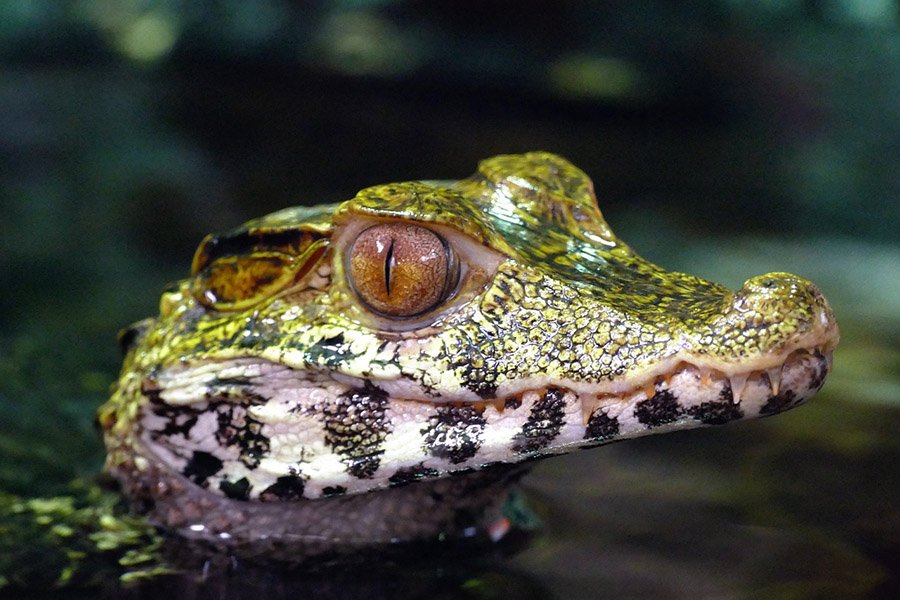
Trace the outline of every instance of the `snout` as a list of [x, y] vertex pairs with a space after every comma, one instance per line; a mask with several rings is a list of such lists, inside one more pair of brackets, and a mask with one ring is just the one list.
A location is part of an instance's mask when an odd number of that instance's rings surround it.
[[812, 282], [791, 274], [775, 272], [748, 279], [739, 290], [733, 293], [725, 304], [723, 313], [711, 321], [707, 330], [696, 339], [696, 350], [703, 354], [731, 361], [751, 362], [758, 361], [763, 363], [775, 356], [783, 357], [797, 349], [830, 351], [838, 342], [838, 330], [832, 310], [822, 293]]
[[748, 279], [734, 297], [734, 309], [754, 316], [754, 326], [780, 330], [783, 335], [799, 335], [810, 332], [816, 332], [825, 338], [837, 334], [833, 311], [817, 286], [806, 279], [787, 273], [776, 272]]

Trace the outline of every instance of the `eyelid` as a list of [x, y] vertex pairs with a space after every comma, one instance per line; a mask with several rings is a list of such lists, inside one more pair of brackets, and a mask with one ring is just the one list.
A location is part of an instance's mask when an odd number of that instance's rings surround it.
[[231, 312], [243, 310], [274, 297], [302, 277], [317, 264], [327, 247], [327, 240], [323, 238], [312, 241], [296, 254], [289, 254], [284, 252], [258, 250], [250, 254], [226, 254], [209, 261], [195, 272], [191, 279], [191, 292], [198, 302], [210, 309]]

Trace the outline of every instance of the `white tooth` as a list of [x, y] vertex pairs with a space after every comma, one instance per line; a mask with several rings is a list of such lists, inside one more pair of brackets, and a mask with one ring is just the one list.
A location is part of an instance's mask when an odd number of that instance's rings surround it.
[[766, 373], [767, 373], [773, 395], [778, 395], [780, 388], [782, 376], [783, 366], [778, 366], [772, 368], [766, 369]]
[[740, 398], [746, 386], [748, 374], [738, 374], [730, 377], [729, 379], [734, 403], [737, 404], [740, 402]]
[[589, 421], [591, 416], [598, 406], [600, 401], [594, 398], [586, 397], [582, 399], [582, 420], [584, 425], [587, 425]]

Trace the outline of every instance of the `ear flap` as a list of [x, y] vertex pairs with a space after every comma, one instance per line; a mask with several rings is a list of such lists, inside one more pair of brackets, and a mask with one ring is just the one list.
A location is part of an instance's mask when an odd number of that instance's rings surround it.
[[207, 236], [200, 244], [193, 259], [191, 289], [193, 295], [201, 304], [219, 311], [232, 311], [243, 310], [287, 288], [313, 268], [326, 249], [328, 237], [321, 232], [306, 228], [301, 223], [290, 226], [246, 226], [224, 234]]
[[153, 319], [148, 318], [134, 323], [123, 329], [118, 332], [117, 339], [120, 350], [123, 356], [128, 354], [142, 339], [153, 322]]

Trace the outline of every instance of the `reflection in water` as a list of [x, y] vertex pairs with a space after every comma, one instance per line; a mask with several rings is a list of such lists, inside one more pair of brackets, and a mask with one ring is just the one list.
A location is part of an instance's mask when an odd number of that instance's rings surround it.
[[136, 582], [123, 588], [108, 588], [109, 595], [140, 598], [170, 598], [175, 590], [177, 598], [296, 598], [300, 597], [357, 599], [422, 598], [467, 598], [514, 597], [526, 599], [553, 598], [553, 594], [537, 579], [525, 572], [516, 571], [505, 562], [505, 557], [527, 542], [523, 532], [521, 537], [492, 548], [455, 547], [445, 544], [427, 545], [334, 559], [321, 564], [289, 569], [220, 557], [211, 559], [187, 555], [181, 549], [173, 560], [184, 568], [184, 572]]

